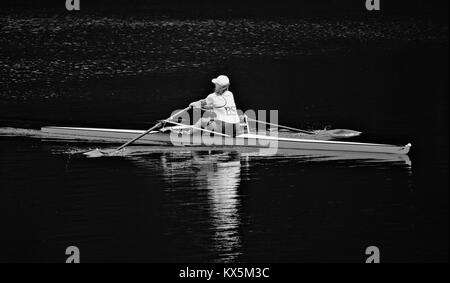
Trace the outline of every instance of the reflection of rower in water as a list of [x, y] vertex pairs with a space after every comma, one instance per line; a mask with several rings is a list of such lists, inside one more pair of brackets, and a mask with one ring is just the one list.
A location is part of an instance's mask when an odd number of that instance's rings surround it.
[[[161, 161], [164, 179], [170, 184], [164, 188], [169, 195], [171, 191], [177, 191], [178, 184], [187, 184], [192, 191], [187, 195], [191, 194], [195, 205], [194, 209], [202, 212], [198, 220], [203, 221], [207, 224], [208, 231], [213, 231], [213, 237], [210, 244], [215, 252], [223, 259], [229, 261], [236, 261], [241, 252], [241, 236], [240, 232], [241, 220], [240, 214], [241, 200], [238, 190], [239, 185], [241, 181], [241, 155], [237, 152], [227, 152], [217, 151], [213, 152], [203, 151], [198, 152], [194, 151], [188, 152], [184, 151], [182, 152], [165, 152], [161, 157]], [[186, 202], [186, 194], [180, 195], [174, 193], [172, 197], [181, 197], [180, 201]]]
[[222, 75], [212, 80], [215, 85], [215, 91], [204, 99], [194, 102], [190, 104], [191, 107], [209, 110], [212, 112], [210, 113], [206, 113], [194, 126], [198, 128], [201, 127], [213, 131], [233, 136], [237, 135], [240, 126], [240, 120], [234, 98], [233, 93], [229, 91], [230, 81], [228, 77], [224, 75]]

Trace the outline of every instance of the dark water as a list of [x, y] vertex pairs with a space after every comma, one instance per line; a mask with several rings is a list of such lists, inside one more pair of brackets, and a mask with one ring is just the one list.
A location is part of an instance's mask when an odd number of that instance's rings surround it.
[[16, 137], [0, 137], [0, 220], [2, 224], [0, 261], [64, 261], [66, 246], [75, 245], [81, 249], [83, 261], [208, 262], [326, 262], [365, 261], [365, 247], [375, 245], [381, 249], [383, 261], [448, 261], [448, 25], [428, 20], [292, 20], [180, 20], [127, 17], [80, 16], [28, 17], [11, 15], [0, 18], [0, 126], [34, 128], [49, 124], [143, 129], [193, 100], [206, 96], [211, 91], [210, 78], [223, 73], [231, 76], [232, 90], [241, 109], [278, 109], [281, 123], [308, 129], [327, 127], [349, 128], [365, 132], [360, 140], [401, 144], [412, 143], [411, 166], [403, 162], [313, 159], [302, 156], [261, 156], [239, 152], [214, 152], [170, 151], [116, 158], [85, 159], [69, 154], [92, 146], [52, 142]]

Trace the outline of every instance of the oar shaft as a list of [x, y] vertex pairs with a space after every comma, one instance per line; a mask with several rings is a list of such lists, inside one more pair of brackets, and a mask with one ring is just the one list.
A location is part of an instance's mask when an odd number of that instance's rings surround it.
[[[248, 122], [249, 121], [252, 121], [257, 123], [269, 125], [274, 126], [280, 128], [288, 129], [291, 130], [307, 134], [314, 135], [315, 133], [310, 131], [306, 131], [301, 129], [285, 126], [280, 125], [272, 123], [262, 121], [253, 119], [247, 117]], [[206, 111], [210, 111], [211, 110], [202, 107], [202, 108], [199, 109]]]
[[[161, 125], [161, 122], [159, 122], [151, 128], [142, 134], [132, 140], [117, 148], [116, 151], [119, 151], [129, 145], [140, 139]], [[165, 120], [167, 121], [171, 120], [182, 113], [188, 110], [191, 107], [188, 107], [176, 113], [167, 119]]]
[[175, 121], [164, 120], [164, 122], [165, 122], [180, 126], [186, 126], [186, 127], [194, 129], [200, 131], [208, 133], [214, 134], [225, 137], [229, 137], [231, 136], [218, 132], [209, 130], [194, 126], [190, 125], [186, 125], [181, 123], [173, 122]]
[[314, 132], [306, 131], [301, 129], [285, 126], [280, 125], [272, 123], [262, 121], [249, 118], [248, 119], [247, 117], [248, 121], [252, 121], [257, 123], [264, 124], [277, 127], [291, 130], [296, 131], [307, 134], [313, 135], [315, 134]]
[[142, 134], [130, 141], [117, 148], [116, 151], [118, 151], [133, 143], [149, 133], [153, 130], [161, 125], [160, 121], [159, 123], [154, 126]]

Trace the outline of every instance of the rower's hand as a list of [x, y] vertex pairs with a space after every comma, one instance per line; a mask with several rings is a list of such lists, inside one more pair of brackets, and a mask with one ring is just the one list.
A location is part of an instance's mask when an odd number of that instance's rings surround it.
[[201, 103], [197, 101], [198, 102], [193, 102], [188, 106], [191, 108], [201, 108]]

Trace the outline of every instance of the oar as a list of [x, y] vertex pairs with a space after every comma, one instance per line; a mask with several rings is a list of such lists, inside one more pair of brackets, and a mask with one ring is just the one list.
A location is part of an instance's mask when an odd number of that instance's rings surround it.
[[159, 122], [151, 128], [146, 131], [137, 137], [129, 141], [121, 146], [117, 148], [113, 151], [109, 153], [105, 152], [103, 152], [97, 149], [89, 152], [83, 153], [86, 155], [90, 157], [97, 157], [102, 156], [106, 154], [109, 155], [113, 155], [121, 150], [145, 136], [155, 129], [161, 126], [164, 121], [169, 121], [171, 120], [182, 113], [190, 109], [191, 108], [190, 106], [176, 113], [170, 117], [165, 120]]
[[345, 129], [321, 130], [313, 131], [308, 131], [296, 128], [285, 126], [253, 119], [247, 117], [247, 121], [252, 121], [257, 123], [264, 124], [277, 127], [299, 132], [302, 133], [310, 135], [322, 135], [334, 138], [347, 138], [359, 136], [362, 133], [357, 131]]
[[188, 125], [172, 121], [166, 120], [162, 121], [165, 122], [179, 126], [184, 126], [188, 128], [194, 129], [199, 131], [208, 133], [221, 136], [224, 137], [230, 137], [230, 135], [225, 134], [215, 131], [213, 131], [197, 127], [192, 125]]
[[250, 121], [262, 124], [264, 124], [277, 127], [282, 128], [299, 132], [311, 135], [312, 135], [316, 134], [313, 132], [300, 129], [286, 126], [284, 126], [272, 123], [262, 121], [253, 119], [247, 117], [247, 120]]
[[[294, 131], [310, 135], [319, 136], [325, 136], [331, 138], [348, 138], [355, 137], [361, 135], [361, 132], [352, 130], [344, 129], [321, 130], [312, 131], [308, 131], [296, 128], [285, 126], [267, 122], [249, 118], [247, 116], [247, 121], [252, 121], [257, 123], [264, 124]], [[202, 107], [201, 110], [208, 111], [210, 111], [209, 110]]]

